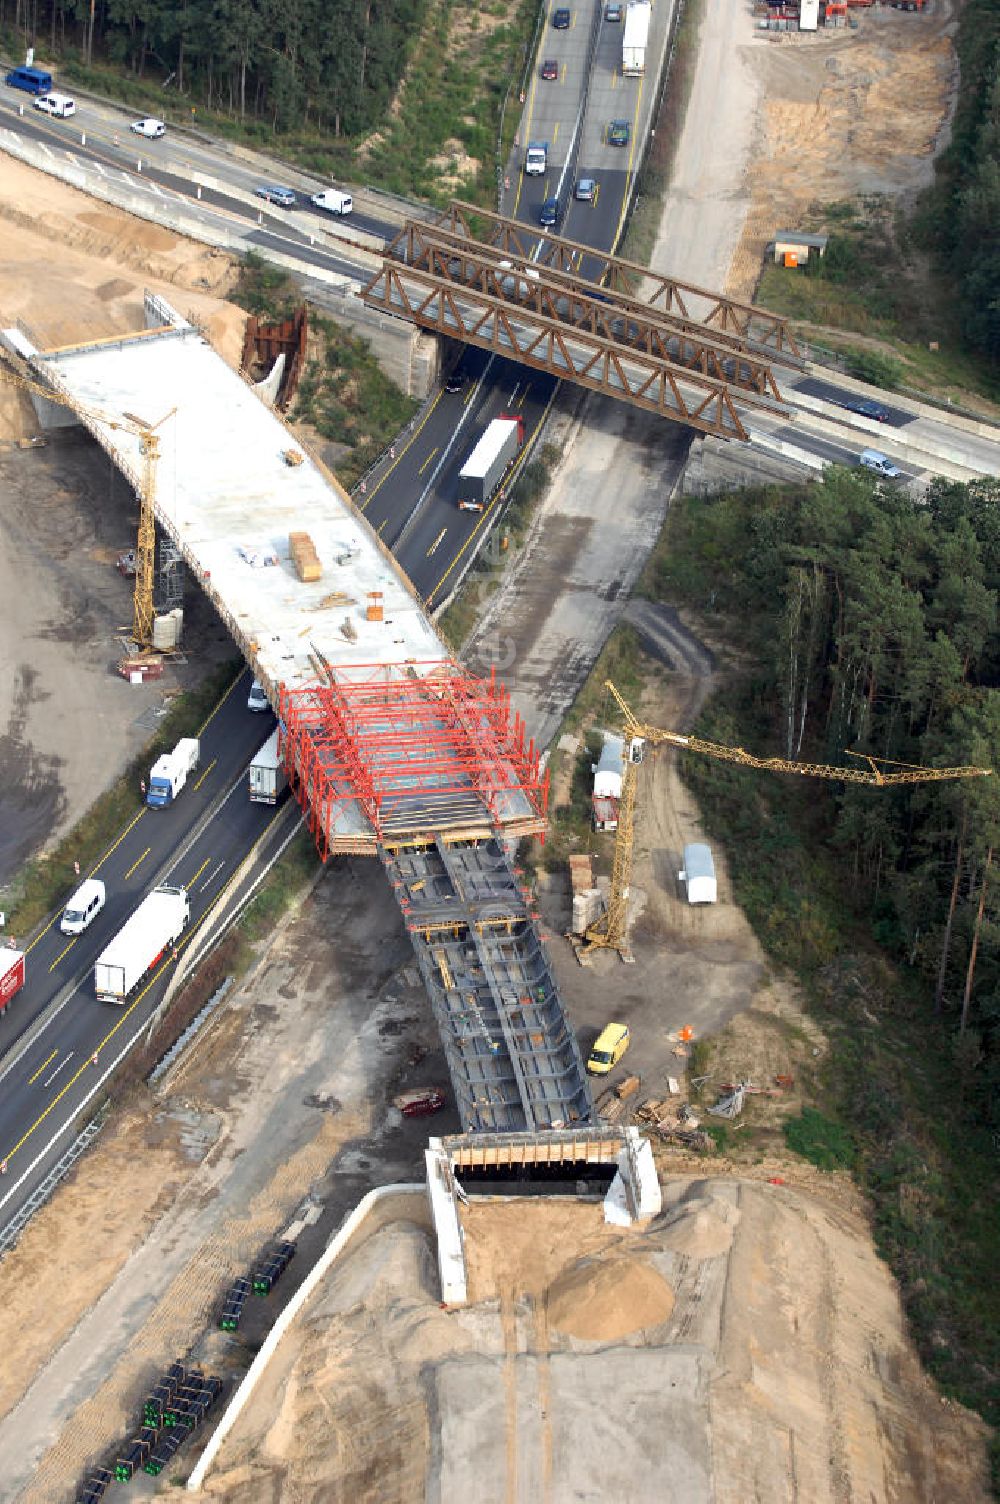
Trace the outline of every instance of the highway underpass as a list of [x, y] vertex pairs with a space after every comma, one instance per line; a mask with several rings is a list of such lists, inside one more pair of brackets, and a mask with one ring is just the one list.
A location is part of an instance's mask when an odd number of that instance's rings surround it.
[[[143, 473], [137, 440], [112, 415], [127, 410], [166, 419], [156, 477], [156, 521], [178, 546], [193, 579], [208, 593], [283, 718], [283, 748], [295, 791], [323, 855], [340, 851], [382, 856], [409, 924], [455, 1079], [456, 1096], [467, 1131], [537, 1132], [544, 1128], [588, 1128], [594, 1113], [590, 1090], [526, 892], [496, 839], [543, 831], [548, 784], [537, 753], [499, 684], [465, 675], [450, 659], [403, 574], [334, 480], [300, 452], [279, 419], [173, 309], [150, 297], [147, 332], [61, 351], [25, 353], [38, 380], [57, 388], [134, 487]], [[11, 1185], [0, 1206], [12, 1215], [47, 1168], [71, 1123], [142, 1032], [171, 962], [115, 1017], [93, 1000], [90, 978], [93, 945], [106, 934], [104, 924], [77, 944], [74, 976], [54, 1011], [71, 1008], [76, 1034], [64, 1058], [41, 1059], [28, 1084], [49, 1096], [39, 1111], [36, 1091], [8, 1097], [4, 1161]], [[323, 565], [322, 579], [303, 583], [292, 563], [288, 536], [305, 519]], [[142, 853], [114, 883], [108, 925], [134, 904], [127, 879], [146, 890]], [[182, 851], [168, 874], [185, 885], [212, 887], [219, 874]], [[197, 921], [213, 904], [208, 892], [192, 906]], [[432, 887], [441, 903], [434, 913], [421, 912]], [[425, 868], [423, 884], [405, 887], [416, 867]], [[204, 807], [193, 797], [185, 809], [195, 819]], [[243, 796], [245, 818], [260, 820]]]

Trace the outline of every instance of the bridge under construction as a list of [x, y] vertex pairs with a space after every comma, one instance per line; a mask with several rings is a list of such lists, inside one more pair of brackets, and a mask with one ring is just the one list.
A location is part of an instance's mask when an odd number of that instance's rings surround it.
[[[147, 329], [121, 337], [42, 353], [14, 331], [4, 333], [36, 380], [72, 409], [140, 495], [148, 468], [143, 432], [157, 430], [154, 518], [219, 612], [279, 714], [283, 754], [292, 786], [322, 857], [343, 853], [380, 857], [406, 922], [444, 1043], [463, 1127], [467, 1132], [525, 1135], [572, 1129], [573, 1154], [595, 1120], [591, 1092], [527, 891], [507, 856], [513, 840], [544, 832], [548, 784], [538, 753], [499, 682], [471, 677], [451, 658], [401, 570], [331, 474], [303, 452], [278, 418], [191, 325], [160, 299], [146, 295]], [[295, 540], [307, 528], [315, 564], [302, 570]]]

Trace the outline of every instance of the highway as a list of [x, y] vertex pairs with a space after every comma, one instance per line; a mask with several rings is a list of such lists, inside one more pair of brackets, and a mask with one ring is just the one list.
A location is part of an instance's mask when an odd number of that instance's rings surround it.
[[[246, 710], [249, 675], [244, 673], [211, 714], [201, 731], [201, 765], [174, 805], [161, 810], [142, 808], [91, 870], [80, 875], [101, 877], [107, 888], [106, 907], [83, 934], [69, 938], [57, 928], [61, 909], [26, 946], [26, 983], [0, 1019], [0, 1165], [0, 1228], [5, 1224], [67, 1146], [64, 1130], [89, 1108], [92, 1114], [109, 1077], [144, 1029], [187, 951], [202, 939], [198, 927], [224, 894], [228, 907], [237, 906], [254, 878], [237, 874], [253, 847], [266, 848], [281, 809], [249, 802], [247, 771], [249, 762], [274, 728], [274, 716]], [[189, 889], [192, 921], [177, 946], [178, 960], [168, 953], [121, 1008], [96, 1001], [93, 984], [93, 962], [151, 888], [166, 881]]]
[[[279, 811], [249, 804], [245, 767], [274, 724], [245, 710], [245, 677], [210, 717], [204, 729], [201, 772], [173, 809], [140, 812], [93, 871], [109, 885], [109, 905], [89, 931], [70, 942], [56, 928], [58, 916], [29, 944], [27, 984], [0, 1022], [3, 1098], [0, 1104], [0, 1228], [32, 1191], [67, 1144], [69, 1127], [92, 1109], [116, 1065], [143, 1030], [173, 975], [174, 957], [168, 957], [122, 1010], [95, 1002], [91, 978], [92, 961], [151, 886], [170, 880], [191, 888], [192, 922], [177, 950], [182, 963], [202, 922], [250, 850], [274, 837]], [[596, 0], [575, 7], [568, 31], [545, 24], [519, 130], [520, 143], [542, 139], [550, 145], [548, 172], [538, 180], [513, 171], [501, 209], [537, 229], [540, 204], [550, 193], [561, 196], [561, 230], [569, 237], [608, 250], [620, 234], [639, 148], [648, 130], [654, 90], [643, 80], [620, 77], [621, 27], [606, 21]], [[522, 416], [529, 440], [538, 435], [558, 388], [554, 379], [469, 347], [455, 354], [467, 379], [461, 391], [434, 395], [413, 428], [384, 459], [355, 500], [433, 610], [448, 600], [503, 505], [504, 492], [481, 514], [459, 511], [455, 503], [457, 473], [489, 419], [506, 412]], [[305, 191], [325, 185], [288, 170], [273, 171], [179, 130], [154, 143], [130, 137], [124, 114], [81, 101], [73, 121], [52, 121], [32, 110], [30, 100], [0, 88], [0, 133], [10, 129], [72, 159], [97, 177], [118, 173], [153, 200], [181, 200], [195, 213], [238, 225], [264, 255], [274, 250], [356, 281], [368, 275], [328, 217], [304, 208], [288, 213], [241, 199], [262, 182], [282, 182]], [[798, 420], [771, 423], [771, 435], [829, 462], [855, 465], [861, 447], [891, 447], [892, 438], [918, 436], [918, 452], [955, 439], [944, 414], [939, 422], [892, 402], [885, 423], [871, 423], [839, 408], [841, 430], [810, 432], [811, 403], [834, 407], [858, 395], [846, 385], [811, 374], [782, 381], [783, 392], [797, 405]], [[358, 212], [343, 227], [387, 239], [398, 227], [391, 218]], [[1000, 445], [989, 433], [968, 438], [987, 473], [998, 473]], [[609, 146], [606, 129], [612, 119], [630, 123], [628, 147]], [[654, 43], [663, 47], [673, 8], [654, 8]], [[595, 179], [594, 200], [576, 202], [571, 190], [581, 176]], [[543, 81], [540, 63], [550, 57], [558, 63], [557, 78]], [[920, 466], [903, 466], [905, 481], [919, 476]], [[223, 184], [196, 192], [198, 177]]]

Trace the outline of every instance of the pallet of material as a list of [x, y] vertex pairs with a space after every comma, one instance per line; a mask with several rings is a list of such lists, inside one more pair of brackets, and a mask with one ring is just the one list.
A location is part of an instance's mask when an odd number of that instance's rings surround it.
[[294, 531], [289, 534], [289, 543], [291, 558], [299, 578], [303, 582], [316, 582], [322, 577], [322, 567], [314, 545], [308, 533], [301, 531]]

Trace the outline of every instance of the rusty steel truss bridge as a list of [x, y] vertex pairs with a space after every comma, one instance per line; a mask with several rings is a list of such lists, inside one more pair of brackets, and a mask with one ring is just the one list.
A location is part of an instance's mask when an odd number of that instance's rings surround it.
[[409, 220], [386, 249], [383, 265], [362, 290], [363, 300], [431, 331], [468, 343], [711, 434], [748, 441], [742, 413], [756, 409], [787, 418], [774, 367], [802, 369], [804, 363], [786, 319], [567, 239], [542, 238], [519, 222], [454, 201], [436, 221]]

